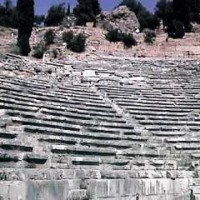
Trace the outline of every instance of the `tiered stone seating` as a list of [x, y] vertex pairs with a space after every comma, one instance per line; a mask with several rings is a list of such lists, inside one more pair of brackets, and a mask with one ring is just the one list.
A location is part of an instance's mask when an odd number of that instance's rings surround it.
[[[48, 199], [56, 200], [99, 199], [113, 200], [120, 199], [130, 200], [135, 199], [153, 199], [181, 200], [188, 199], [194, 195], [199, 198], [198, 188], [200, 147], [199, 133], [200, 129], [200, 123], [199, 107], [200, 103], [199, 78], [199, 64], [195, 61], [191, 61], [192, 67], [187, 69], [184, 64], [177, 61], [169, 62], [165, 65], [160, 61], [120, 61], [116, 64], [112, 61], [107, 61], [107, 66], [97, 65], [93, 67], [92, 63], [75, 65], [71, 77], [62, 81], [48, 81], [32, 78], [23, 78], [0, 76], [0, 197], [4, 199]], [[84, 77], [83, 73], [85, 69], [95, 70], [95, 77]], [[77, 76], [81, 81], [77, 83]]]

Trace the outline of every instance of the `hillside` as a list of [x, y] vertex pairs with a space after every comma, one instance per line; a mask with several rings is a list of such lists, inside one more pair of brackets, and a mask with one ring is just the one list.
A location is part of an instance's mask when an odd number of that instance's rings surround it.
[[[200, 40], [199, 33], [187, 33], [183, 39], [168, 39], [168, 42], [166, 42], [167, 35], [164, 33], [158, 33], [155, 41], [153, 45], [149, 45], [144, 42], [144, 34], [142, 33], [134, 34], [138, 45], [131, 48], [125, 49], [123, 44], [119, 42], [117, 43], [111, 43], [105, 39], [105, 33], [107, 32], [99, 28], [79, 27], [72, 29], [75, 33], [83, 33], [88, 36], [86, 50], [86, 52], [79, 54], [75, 54], [67, 50], [63, 44], [62, 39], [62, 32], [70, 30], [62, 28], [53, 27], [56, 33], [56, 43], [50, 47], [53, 49], [59, 49], [61, 53], [61, 58], [74, 57], [82, 59], [93, 56], [118, 56], [122, 57], [151, 58], [157, 59], [159, 58], [182, 59], [196, 59], [200, 58]], [[0, 32], [0, 36], [1, 44], [0, 49], [2, 53], [10, 51], [13, 47], [16, 42], [16, 31], [8, 29], [3, 28]], [[31, 39], [30, 39], [32, 46], [41, 41], [45, 32], [47, 28], [42, 28], [38, 30], [36, 34], [33, 32]], [[15, 36], [12, 36], [12, 32], [14, 32]]]

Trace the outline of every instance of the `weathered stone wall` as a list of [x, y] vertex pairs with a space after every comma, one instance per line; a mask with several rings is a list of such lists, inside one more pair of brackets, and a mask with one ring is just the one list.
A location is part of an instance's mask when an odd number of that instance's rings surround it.
[[[142, 179], [89, 179], [85, 180], [79, 179], [55, 180], [49, 181], [42, 181], [34, 180], [23, 182], [18, 181], [12, 182], [0, 182], [0, 187], [1, 189], [0, 194], [1, 200], [37, 200], [41, 199], [58, 200], [83, 200], [94, 200], [98, 199], [113, 200], [148, 200], [146, 199], [155, 200], [192, 200], [193, 194], [191, 190], [198, 193], [199, 187], [191, 185], [195, 182], [199, 182], [199, 179], [178, 179], [174, 180], [170, 179]], [[200, 197], [196, 193], [195, 200], [198, 200]]]

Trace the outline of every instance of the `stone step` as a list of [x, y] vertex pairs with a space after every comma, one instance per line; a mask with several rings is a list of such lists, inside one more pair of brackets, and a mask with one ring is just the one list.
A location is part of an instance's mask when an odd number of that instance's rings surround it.
[[4, 103], [0, 102], [0, 108], [3, 109], [8, 109], [19, 110], [24, 111], [28, 111], [32, 112], [30, 111], [36, 111], [34, 112], [38, 111], [39, 107], [35, 106], [28, 105], [24, 105], [18, 104], [20, 105], [13, 103], [15, 102], [11, 103], [12, 102], [8, 103]]
[[159, 132], [163, 131], [166, 132], [172, 132], [177, 131], [178, 132], [182, 130], [183, 128], [184, 127], [179, 127], [173, 126], [175, 127], [171, 126], [162, 126], [152, 125], [149, 125], [145, 126], [145, 129], [153, 132], [155, 131], [156, 132], [160, 131]]
[[55, 96], [59, 96], [60, 95], [64, 97], [64, 96], [67, 97], [71, 97], [85, 99], [96, 100], [98, 101], [102, 99], [99, 96], [99, 95], [94, 92], [90, 92], [89, 90], [85, 91], [81, 91], [79, 92], [67, 89], [63, 90], [59, 89], [57, 90], [56, 90], [53, 92], [52, 92]]
[[198, 122], [194, 122], [182, 121], [174, 121], [158, 120], [139, 120], [139, 123], [143, 125], [153, 125], [166, 126], [164, 125], [169, 126], [180, 126], [191, 125], [195, 125], [193, 124], [197, 125], [199, 124]]
[[154, 105], [155, 107], [155, 105], [160, 106], [169, 106], [174, 105], [173, 102], [163, 102], [159, 101], [157, 102], [149, 100], [143, 100], [139, 98], [132, 99], [130, 98], [128, 99], [119, 99], [115, 100], [118, 104], [123, 106], [124, 105], [139, 105], [137, 104], [142, 105], [149, 106], [150, 104], [150, 106]]
[[186, 143], [190, 144], [193, 143], [191, 144], [196, 143], [200, 143], [200, 142], [199, 138], [189, 138], [178, 137], [174, 138], [168, 138], [164, 140], [168, 143], [179, 143], [177, 144]]
[[33, 151], [33, 146], [18, 144], [19, 143], [10, 142], [8, 143], [0, 142], [0, 148], [4, 150], [8, 150], [15, 151], [15, 150], [20, 151], [29, 152]]
[[[146, 120], [154, 121], [159, 120], [172, 121], [176, 123], [178, 121], [183, 122], [181, 121], [187, 122], [189, 121], [189, 117], [181, 116], [175, 116], [177, 117], [169, 116], [158, 116], [160, 115], [156, 116], [157, 115], [153, 116], [149, 115], [148, 116], [144, 114], [138, 114], [136, 115], [135, 113], [134, 117], [135, 119], [140, 121], [143, 120], [145, 121]], [[197, 118], [193, 118], [194, 121], [199, 121], [200, 119], [199, 117], [199, 119]]]
[[189, 129], [189, 130], [195, 132], [199, 132], [200, 131], [200, 127], [198, 123], [198, 126], [191, 126], [190, 124]]
[[107, 128], [101, 127], [87, 127], [86, 130], [87, 132], [92, 133], [101, 133], [110, 134], [114, 134], [119, 135], [120, 133], [120, 129], [117, 129], [111, 130]]
[[14, 79], [16, 80], [11, 79], [13, 80], [8, 80], [10, 79], [6, 80], [4, 78], [3, 83], [4, 84], [13, 84], [13, 86], [17, 86], [31, 88], [36, 88], [40, 90], [41, 89], [46, 89], [50, 88], [50, 86], [44, 85], [33, 83], [27, 81], [23, 81], [18, 79], [19, 80]]
[[0, 163], [3, 162], [17, 162], [21, 159], [18, 157], [18, 155], [12, 153], [6, 152], [7, 153], [0, 152]]
[[153, 157], [158, 158], [162, 158], [167, 156], [164, 154], [159, 153], [156, 151], [147, 151], [141, 150], [137, 151], [139, 150], [131, 151], [130, 150], [126, 152], [125, 151], [120, 154], [117, 155], [122, 155], [128, 157], [132, 157], [136, 158], [138, 157], [151, 158], [155, 158]]
[[98, 166], [102, 163], [102, 159], [101, 158], [89, 157], [74, 157], [70, 158], [72, 159], [72, 164], [75, 165], [82, 165], [89, 166], [93, 165], [94, 167], [94, 165]]
[[[26, 105], [31, 106], [29, 105], [36, 106], [42, 106], [41, 103], [43, 102], [38, 102], [38, 100], [41, 101], [41, 100], [46, 102], [45, 103], [49, 102], [49, 105], [53, 104], [69, 106], [73, 108], [77, 108], [82, 110], [86, 110], [100, 112], [108, 112], [112, 113], [114, 112], [110, 106], [94, 104], [83, 101], [82, 103], [80, 102], [76, 102], [72, 100], [66, 99], [61, 99], [57, 97], [53, 97], [52, 99], [51, 95], [48, 97], [44, 95], [40, 95], [39, 97], [33, 97], [35, 96], [31, 95], [30, 100], [26, 97], [21, 97], [5, 94], [3, 94], [1, 98], [0, 96], [0, 101], [3, 102], [8, 103], [8, 102], [17, 104], [22, 105]], [[28, 102], [30, 103], [27, 103]]]
[[144, 111], [155, 112], [160, 113], [160, 112], [175, 113], [173, 112], [178, 113], [187, 113], [192, 111], [188, 109], [179, 109], [175, 107], [173, 108], [163, 108], [165, 107], [161, 108], [147, 107], [141, 107], [131, 106], [128, 106], [124, 107], [124, 108], [131, 112], [132, 111]]
[[178, 103], [177, 104], [167, 105], [158, 104], [152, 103], [152, 104], [136, 103], [119, 103], [117, 104], [126, 108], [130, 108], [128, 107], [133, 108], [131, 107], [135, 106], [143, 108], [151, 107], [152, 109], [156, 108], [157, 109], [184, 109], [188, 110], [188, 109], [192, 110], [191, 109], [195, 110], [196, 109], [200, 109], [200, 104], [189, 105], [187, 104], [182, 105]]
[[74, 132], [79, 132], [81, 127], [78, 125], [73, 125], [62, 123], [51, 122], [51, 123], [47, 121], [42, 120], [33, 118], [26, 119], [18, 117], [12, 117], [12, 122], [17, 123], [19, 123], [23, 125], [28, 125], [35, 126], [46, 127], [46, 128], [50, 127], [64, 130], [68, 130]]
[[187, 150], [200, 150], [200, 145], [196, 144], [190, 144], [192, 145], [186, 144], [177, 144], [179, 145], [175, 145], [175, 149], [178, 150], [182, 151]]
[[32, 164], [45, 164], [47, 162], [48, 158], [48, 157], [47, 155], [35, 154], [31, 153], [33, 154], [28, 153], [30, 154], [26, 154], [23, 159], [25, 161]]
[[70, 190], [68, 194], [68, 196], [66, 200], [77, 200], [75, 199], [80, 200], [85, 200], [89, 198], [88, 195], [88, 193], [86, 189], [78, 189], [76, 190]]
[[124, 136], [108, 134], [98, 133], [91, 133], [93, 134], [86, 132], [72, 132], [70, 131], [53, 128], [49, 128], [37, 126], [32, 126], [26, 125], [28, 126], [24, 127], [24, 131], [27, 133], [41, 135], [52, 135], [60, 137], [64, 136], [72, 138], [80, 138], [97, 140], [106, 141], [106, 140], [113, 141], [118, 141], [125, 140], [135, 142], [145, 142], [149, 139], [145, 136]]
[[47, 115], [53, 115], [57, 117], [59, 116], [67, 118], [67, 120], [71, 120], [76, 121], [74, 120], [83, 121], [83, 123], [93, 123], [95, 119], [96, 120], [101, 121], [109, 123], [116, 123], [123, 124], [127, 122], [121, 118], [123, 117], [119, 116], [121, 115], [115, 114], [113, 117], [113, 115], [108, 113], [107, 115], [103, 114], [100, 114], [99, 116], [95, 114], [95, 117], [93, 113], [79, 110], [77, 109], [68, 108], [67, 110], [60, 110], [62, 111], [56, 110], [50, 110], [50, 108], [48, 109], [42, 109], [42, 111], [41, 112]]
[[95, 147], [101, 147], [110, 148], [108, 147], [119, 149], [127, 149], [132, 147], [135, 146], [139, 147], [139, 145], [134, 144], [131, 142], [125, 141], [123, 140], [118, 142], [116, 141], [106, 141], [100, 142], [102, 141], [88, 140], [81, 140], [80, 143], [82, 146]]
[[144, 116], [142, 115], [151, 116], [165, 116], [169, 117], [167, 116], [174, 117], [184, 117], [188, 116], [188, 112], [183, 112], [185, 111], [179, 112], [174, 112], [176, 111], [172, 112], [160, 111], [161, 112], [157, 111], [153, 111], [145, 110], [147, 111], [141, 110], [127, 110], [130, 114], [135, 115], [140, 115]]
[[[152, 135], [159, 137], [176, 137], [184, 136], [187, 134], [183, 131], [184, 132], [180, 131], [171, 131], [173, 132], [166, 131], [168, 132], [162, 131], [158, 131], [160, 132], [156, 132], [154, 133], [153, 131]], [[171, 139], [173, 140], [173, 138]], [[167, 138], [166, 140], [168, 140]], [[170, 141], [170, 138], [169, 139]], [[175, 139], [177, 138], [174, 138]]]
[[0, 129], [0, 138], [14, 139], [15, 138], [19, 135], [16, 133], [9, 132], [4, 129]]
[[52, 145], [51, 153], [63, 154], [74, 155], [79, 155], [83, 156], [83, 157], [88, 155], [99, 156], [116, 156], [117, 151], [112, 149], [98, 148], [91, 148], [75, 147], [70, 147], [62, 145]]

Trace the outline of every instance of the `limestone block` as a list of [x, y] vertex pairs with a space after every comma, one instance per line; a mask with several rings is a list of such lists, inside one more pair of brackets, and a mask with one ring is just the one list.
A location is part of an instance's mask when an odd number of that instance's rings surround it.
[[92, 180], [88, 180], [87, 186], [88, 185], [87, 189], [88, 195], [91, 198], [104, 198], [108, 197], [109, 191], [108, 193], [109, 185], [109, 181], [107, 180], [94, 180], [90, 179]]
[[26, 186], [25, 182], [21, 182], [15, 181], [17, 182], [0, 182], [0, 199], [3, 200], [26, 200]]
[[93, 70], [85, 70], [83, 73], [83, 77], [87, 77], [85, 78], [90, 77], [95, 77], [96, 75], [95, 71]]
[[31, 181], [27, 182], [27, 187], [26, 200], [41, 200], [45, 199], [52, 200], [62, 200], [67, 198], [69, 190], [69, 185], [68, 181]]

